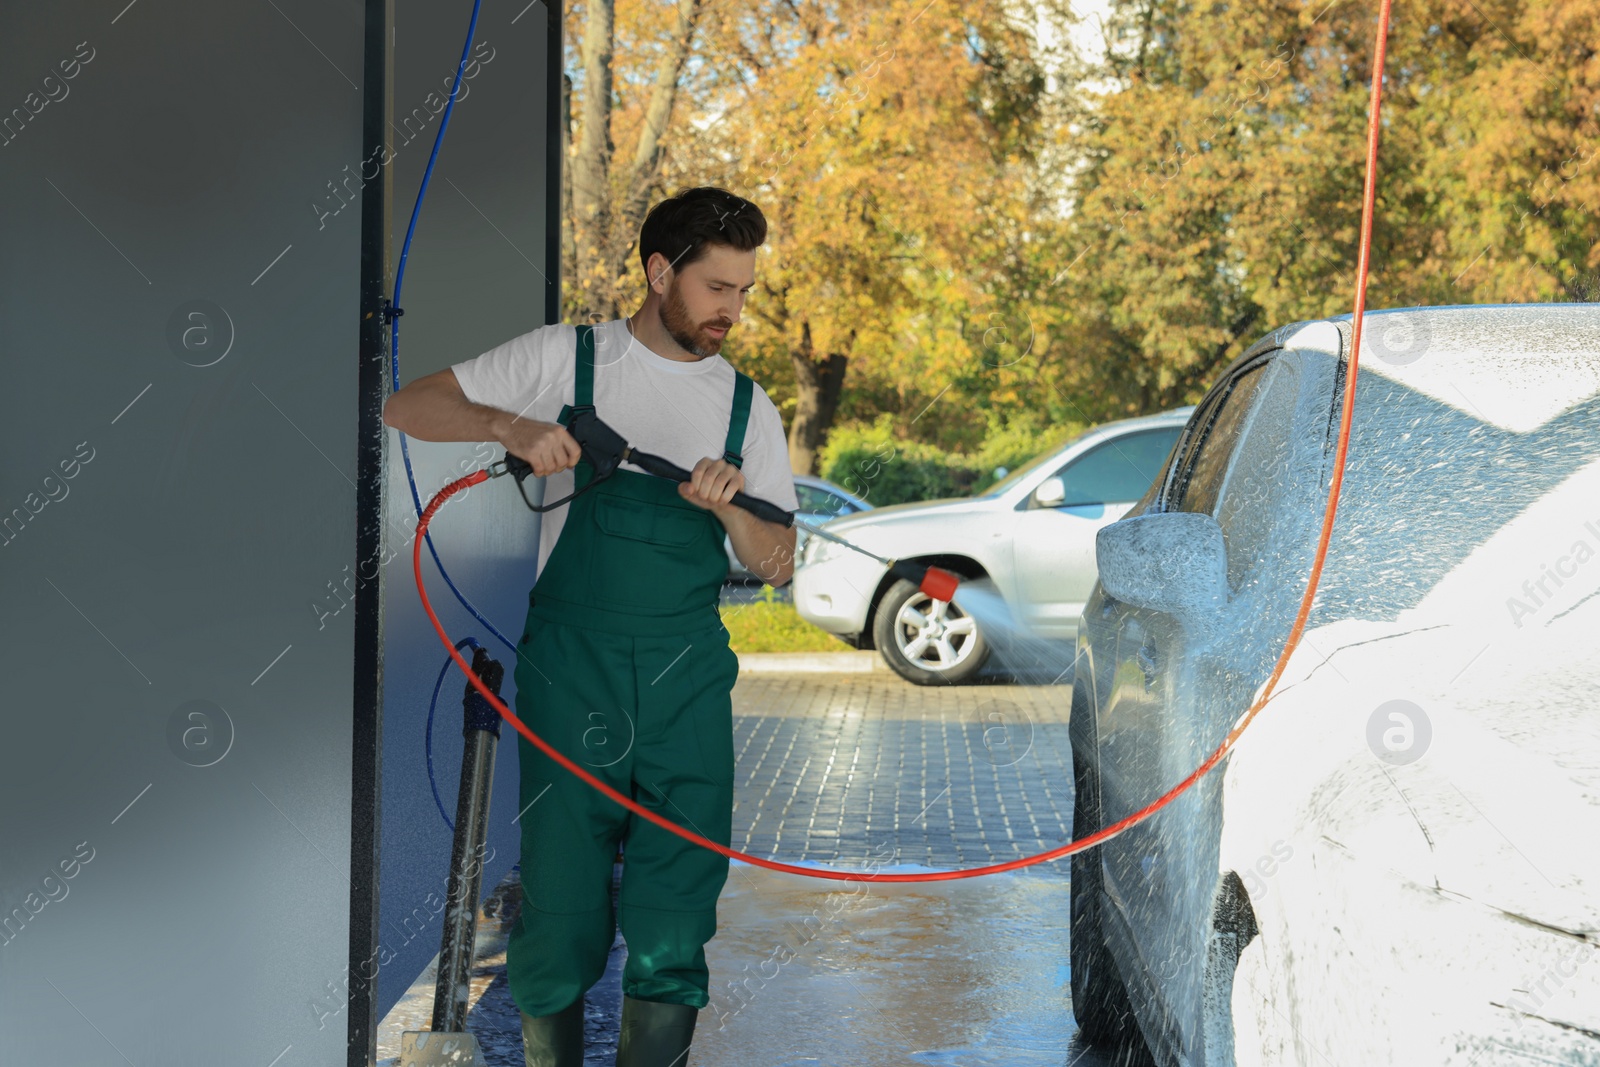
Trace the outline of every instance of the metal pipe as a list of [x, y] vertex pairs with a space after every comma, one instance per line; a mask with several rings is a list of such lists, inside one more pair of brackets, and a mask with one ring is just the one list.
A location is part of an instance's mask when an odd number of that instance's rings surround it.
[[[462, 764], [431, 1029], [436, 1033], [465, 1033], [470, 975], [475, 953], [476, 915], [482, 880], [483, 858], [500, 721], [498, 713], [469, 682], [464, 699], [464, 750]], [[481, 647], [474, 650], [473, 672], [498, 696], [504, 668]]]

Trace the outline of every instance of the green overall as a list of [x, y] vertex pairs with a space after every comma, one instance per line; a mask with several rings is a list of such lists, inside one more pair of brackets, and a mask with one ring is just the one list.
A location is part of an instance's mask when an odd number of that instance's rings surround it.
[[[558, 540], [532, 590], [515, 673], [517, 715], [555, 749], [636, 802], [722, 845], [730, 843], [734, 767], [731, 696], [738, 668], [717, 608], [727, 569], [723, 526], [711, 512], [681, 499], [674, 481], [621, 468], [572, 500]], [[628, 947], [621, 989], [629, 997], [705, 1008], [709, 1000], [704, 945], [716, 932], [716, 904], [730, 868], [727, 857], [691, 843], [638, 816], [598, 792], [518, 735], [523, 903], [508, 943], [508, 981], [519, 1010], [532, 1017], [555, 1013], [570, 1005], [603, 975], [618, 924]], [[593, 340], [591, 327], [579, 326], [574, 403], [560, 414], [563, 425], [574, 408], [593, 407]], [[753, 382], [738, 374], [724, 458], [739, 465]], [[610, 895], [618, 839], [625, 856], [616, 912]], [[583, 459], [575, 469], [575, 489], [588, 485], [594, 469]]]

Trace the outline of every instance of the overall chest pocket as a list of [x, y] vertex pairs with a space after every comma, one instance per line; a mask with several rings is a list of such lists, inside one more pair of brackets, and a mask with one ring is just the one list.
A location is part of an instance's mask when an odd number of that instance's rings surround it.
[[595, 503], [594, 521], [602, 544], [590, 572], [591, 589], [597, 605], [633, 613], [668, 614], [689, 608], [709, 590], [719, 588], [728, 566], [722, 544], [721, 525], [707, 512], [620, 496], [601, 496]]
[[690, 545], [707, 533], [707, 515], [691, 512], [686, 509], [615, 496], [601, 496], [596, 503], [596, 521], [602, 532], [608, 535], [667, 548], [679, 548]]

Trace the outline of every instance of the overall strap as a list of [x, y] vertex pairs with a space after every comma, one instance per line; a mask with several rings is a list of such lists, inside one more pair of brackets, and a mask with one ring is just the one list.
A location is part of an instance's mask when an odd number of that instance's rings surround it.
[[585, 324], [577, 327], [577, 358], [575, 372], [575, 382], [574, 407], [593, 406], [594, 352], [593, 326]]
[[574, 391], [574, 399], [572, 405], [564, 405], [556, 420], [563, 426], [567, 425], [568, 419], [575, 410], [585, 408], [593, 409], [594, 346], [592, 325], [584, 324], [576, 327], [577, 334]]
[[742, 467], [742, 451], [749, 415], [754, 383], [752, 379], [737, 370], [728, 432], [725, 444], [724, 460], [738, 467]]

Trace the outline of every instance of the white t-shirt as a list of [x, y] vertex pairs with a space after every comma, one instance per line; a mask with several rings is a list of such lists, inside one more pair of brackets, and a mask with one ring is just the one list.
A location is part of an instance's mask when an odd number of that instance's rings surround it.
[[[659, 455], [690, 471], [702, 457], [721, 458], [730, 421], [735, 371], [720, 354], [689, 363], [665, 358], [634, 339], [624, 320], [617, 319], [594, 326], [594, 403], [597, 415], [635, 448]], [[562, 407], [575, 401], [576, 326], [556, 323], [527, 332], [451, 369], [468, 401], [501, 409], [531, 420], [556, 422]], [[759, 384], [752, 391], [750, 415], [741, 452], [745, 492], [792, 511], [798, 506], [781, 417]], [[556, 543], [569, 507], [564, 505], [542, 514], [538, 565], [540, 574]], [[544, 499], [551, 502], [573, 491], [574, 475], [571, 469], [547, 476]], [[640, 470], [625, 462], [623, 469]]]

